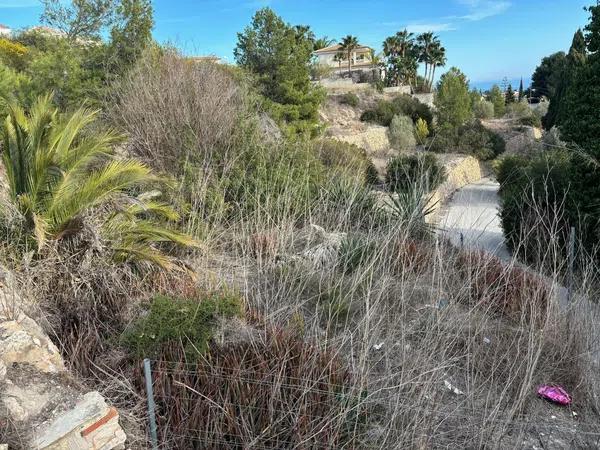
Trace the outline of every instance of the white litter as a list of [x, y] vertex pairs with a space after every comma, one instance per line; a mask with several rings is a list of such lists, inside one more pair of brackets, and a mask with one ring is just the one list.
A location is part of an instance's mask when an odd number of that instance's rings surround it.
[[446, 388], [453, 392], [454, 394], [459, 395], [464, 395], [464, 392], [459, 389], [447, 380], [444, 380], [444, 384]]
[[381, 342], [381, 343], [373, 345], [373, 347], [375, 350], [379, 350], [383, 347], [384, 343], [385, 342]]

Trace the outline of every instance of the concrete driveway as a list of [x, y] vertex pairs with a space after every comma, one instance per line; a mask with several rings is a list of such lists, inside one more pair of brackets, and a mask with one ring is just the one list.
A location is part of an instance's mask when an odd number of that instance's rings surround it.
[[443, 208], [439, 225], [443, 233], [457, 246], [464, 245], [471, 248], [479, 248], [506, 260], [510, 260], [511, 256], [505, 244], [498, 213], [499, 203], [498, 189], [499, 185], [496, 181], [490, 178], [485, 178], [477, 182], [469, 185], [457, 191]]

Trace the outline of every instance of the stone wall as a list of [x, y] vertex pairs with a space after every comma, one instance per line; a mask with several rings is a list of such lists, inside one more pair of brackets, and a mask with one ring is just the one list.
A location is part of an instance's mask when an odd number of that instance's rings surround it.
[[411, 93], [411, 87], [409, 86], [395, 86], [393, 87], [388, 87], [384, 88], [384, 94], [406, 94], [410, 95]]
[[447, 179], [433, 194], [429, 206], [433, 209], [433, 213], [429, 216], [428, 221], [433, 222], [438, 219], [439, 212], [444, 203], [456, 191], [468, 185], [477, 182], [489, 174], [486, 168], [478, 159], [471, 156], [459, 155], [440, 155], [439, 158], [441, 163], [446, 167]]
[[0, 422], [15, 423], [16, 431], [24, 442], [29, 441], [30, 445], [26, 447], [41, 450], [88, 450], [96, 449], [109, 450], [123, 448], [126, 436], [119, 424], [119, 415], [116, 409], [109, 407], [98, 392], [93, 391], [86, 394], [83, 388], [67, 371], [58, 349], [35, 321], [23, 312], [24, 304], [13, 276], [7, 271], [0, 267]]
[[364, 131], [345, 134], [337, 134], [331, 137], [338, 140], [354, 144], [366, 150], [370, 154], [386, 151], [390, 148], [390, 145], [387, 131], [387, 127], [377, 126], [370, 126]]

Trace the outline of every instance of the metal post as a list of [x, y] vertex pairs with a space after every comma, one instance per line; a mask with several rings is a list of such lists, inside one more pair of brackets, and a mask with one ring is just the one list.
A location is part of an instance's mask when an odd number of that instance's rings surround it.
[[151, 368], [149, 359], [144, 359], [144, 371], [146, 386], [148, 409], [148, 413], [150, 433], [152, 448], [154, 450], [158, 450], [158, 444], [157, 429], [153, 391]]
[[574, 269], [575, 247], [575, 227], [571, 227], [569, 240], [568, 253], [568, 268], [567, 291], [567, 301], [569, 305], [572, 300], [573, 293], [574, 277]]

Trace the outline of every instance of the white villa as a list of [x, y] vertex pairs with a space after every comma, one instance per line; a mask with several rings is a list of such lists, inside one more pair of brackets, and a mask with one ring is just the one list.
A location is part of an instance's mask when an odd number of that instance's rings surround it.
[[[330, 67], [333, 71], [338, 72], [347, 71], [348, 69], [347, 53], [342, 50], [340, 44], [336, 44], [313, 52], [313, 54], [317, 59], [317, 63], [320, 65]], [[351, 70], [364, 70], [371, 69], [372, 65], [371, 58], [371, 47], [360, 45], [352, 52], [351, 59]]]

